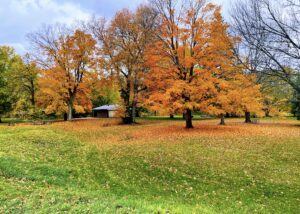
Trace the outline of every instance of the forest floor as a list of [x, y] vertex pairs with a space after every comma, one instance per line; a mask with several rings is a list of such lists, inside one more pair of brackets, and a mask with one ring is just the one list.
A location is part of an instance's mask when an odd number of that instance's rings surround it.
[[138, 125], [129, 126], [119, 125], [117, 120], [93, 120], [89, 121], [65, 122], [39, 126], [19, 124], [15, 126], [0, 126], [0, 213], [300, 213], [300, 122], [293, 120], [260, 120], [259, 124], [245, 124], [240, 120], [228, 120], [226, 126], [219, 126], [217, 120], [195, 121], [193, 130], [184, 129], [184, 121], [152, 120], [140, 120]]

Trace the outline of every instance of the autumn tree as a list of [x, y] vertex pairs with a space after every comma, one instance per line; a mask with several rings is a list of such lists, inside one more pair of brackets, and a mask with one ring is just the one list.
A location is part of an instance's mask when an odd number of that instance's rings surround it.
[[[65, 30], [57, 27], [50, 26], [43, 28], [40, 32], [34, 33], [29, 36], [31, 42], [41, 54], [37, 60], [37, 61], [44, 69], [45, 73], [41, 78], [47, 79], [48, 81], [41, 80], [40, 85], [41, 89], [44, 93], [43, 97], [45, 98], [45, 103], [48, 99], [49, 102], [43, 104], [48, 105], [47, 109], [54, 108], [53, 105], [62, 112], [66, 112], [68, 116], [68, 120], [72, 120], [72, 114], [75, 106], [75, 110], [82, 110], [86, 107], [84, 106], [79, 107], [76, 100], [82, 98], [82, 96], [78, 97], [80, 93], [86, 93], [84, 86], [85, 79], [87, 75], [92, 69], [96, 43], [92, 36], [78, 29], [73, 32], [69, 30]], [[51, 99], [47, 95], [52, 94]], [[87, 100], [82, 103], [89, 103]], [[49, 110], [50, 113], [53, 110]]]
[[[155, 0], [150, 2], [159, 15], [160, 23], [157, 33], [159, 41], [155, 43], [149, 53], [150, 54], [149, 61], [153, 61], [154, 67], [159, 66], [156, 72], [151, 72], [149, 88], [156, 88], [151, 86], [151, 82], [155, 79], [159, 81], [164, 81], [159, 91], [164, 95], [155, 97], [150, 95], [150, 100], [161, 99], [155, 102], [163, 103], [168, 107], [172, 106], [169, 111], [185, 113], [186, 123], [186, 128], [192, 128], [192, 112], [195, 108], [199, 108], [200, 100], [205, 96], [204, 87], [209, 91], [213, 85], [206, 84], [204, 80], [205, 76], [209, 78], [208, 72], [202, 68], [202, 63], [198, 62], [203, 54], [201, 49], [206, 45], [205, 37], [207, 27], [206, 24], [207, 19], [211, 19], [214, 8], [210, 8], [204, 9], [205, 5], [204, 1], [186, 1], [184, 5], [178, 6], [174, 0], [162, 1], [164, 0]], [[201, 78], [198, 78], [202, 72]]]
[[210, 99], [210, 104], [216, 108], [209, 112], [207, 112], [221, 118], [220, 125], [225, 125], [225, 114], [242, 116], [245, 115], [245, 123], [251, 123], [251, 114], [248, 115], [248, 112], [254, 114], [258, 116], [262, 116], [262, 107], [263, 109], [262, 100], [261, 85], [256, 84], [256, 76], [252, 74], [252, 75], [249, 74], [245, 75], [242, 69], [237, 65], [232, 64], [231, 69], [223, 71], [219, 72], [217, 81], [215, 86], [217, 91]]
[[[66, 86], [66, 81], [61, 81], [66, 78], [64, 72], [58, 67], [53, 68], [41, 70], [40, 73], [41, 77], [40, 77], [38, 82], [39, 90], [37, 94], [37, 105], [44, 110], [45, 113], [48, 114], [65, 115], [68, 111], [69, 97], [69, 90]], [[73, 101], [73, 106], [74, 110], [78, 113], [90, 112], [92, 108], [92, 104], [89, 96], [90, 96], [91, 92], [89, 86], [86, 81], [87, 77], [86, 76], [84, 81], [80, 84], [76, 90], [76, 96]]]
[[[211, 114], [221, 116], [229, 111], [229, 106], [232, 104], [229, 99], [230, 92], [238, 89], [231, 86], [231, 81], [235, 81], [237, 75], [242, 75], [238, 67], [235, 62], [233, 47], [238, 39], [228, 34], [228, 25], [223, 22], [220, 10], [220, 7], [210, 4], [206, 4], [205, 1], [182, 1], [184, 4], [177, 4], [177, 2], [172, 0], [165, 1], [161, 0], [152, 0], [152, 4], [159, 15], [160, 25], [157, 32], [158, 40], [150, 49], [148, 53], [148, 60], [152, 69], [147, 78], [148, 88], [150, 92], [148, 103], [153, 106], [156, 103], [167, 108], [169, 112], [178, 112], [185, 113], [186, 124], [186, 128], [192, 128], [192, 111], [197, 110]], [[230, 112], [234, 112], [234, 108], [230, 108]]]
[[240, 39], [229, 35], [229, 25], [223, 21], [220, 11], [220, 8], [217, 8], [214, 14], [214, 17], [209, 26], [209, 32], [207, 40], [207, 46], [204, 58], [206, 58], [208, 62], [205, 68], [210, 70], [215, 78], [214, 82], [217, 93], [211, 94], [211, 101], [210, 105], [214, 105], [215, 109], [208, 113], [213, 114], [221, 118], [220, 125], [225, 125], [225, 114], [241, 115], [248, 114], [247, 112], [260, 114], [262, 108], [261, 101], [260, 85], [256, 84], [256, 76], [252, 74], [245, 74], [243, 65], [240, 64], [235, 53], [234, 47], [239, 44]]
[[111, 81], [116, 81], [120, 89], [120, 94], [125, 108], [124, 117], [124, 123], [135, 123], [136, 112], [139, 101], [139, 93], [145, 89], [143, 81], [144, 76], [148, 69], [145, 65], [145, 51], [147, 46], [151, 44], [152, 41], [156, 15], [151, 8], [144, 6], [140, 6], [134, 13], [126, 9], [119, 11], [114, 17], [111, 22], [105, 22], [103, 19], [91, 21], [89, 28], [93, 33], [99, 44], [99, 52], [101, 63], [104, 69], [109, 72]]

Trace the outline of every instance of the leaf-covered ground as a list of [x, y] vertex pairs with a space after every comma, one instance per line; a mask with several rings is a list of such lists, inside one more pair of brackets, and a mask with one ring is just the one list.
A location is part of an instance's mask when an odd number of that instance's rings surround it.
[[140, 121], [141, 125], [131, 126], [122, 126], [114, 125], [118, 121], [107, 120], [103, 121], [82, 121], [61, 123], [45, 126], [18, 125], [14, 127], [0, 126], [0, 213], [300, 213], [300, 122], [279, 120], [263, 121], [255, 125], [247, 125], [237, 120], [230, 120], [227, 126], [217, 126], [218, 121], [196, 121], [194, 130], [184, 130], [182, 121]]

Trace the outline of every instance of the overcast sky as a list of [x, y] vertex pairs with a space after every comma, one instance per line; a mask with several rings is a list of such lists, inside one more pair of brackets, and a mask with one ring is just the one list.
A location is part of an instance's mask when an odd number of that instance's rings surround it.
[[[0, 45], [9, 45], [14, 47], [18, 53], [23, 54], [25, 53], [28, 47], [28, 43], [26, 39], [27, 34], [36, 30], [44, 24], [65, 23], [70, 24], [76, 20], [87, 20], [93, 15], [109, 17], [113, 16], [118, 9], [127, 8], [134, 9], [137, 5], [147, 1], [145, 0], [0, 0]], [[220, 4], [223, 6], [223, 12], [226, 17], [231, 0], [212, 0], [212, 2]]]

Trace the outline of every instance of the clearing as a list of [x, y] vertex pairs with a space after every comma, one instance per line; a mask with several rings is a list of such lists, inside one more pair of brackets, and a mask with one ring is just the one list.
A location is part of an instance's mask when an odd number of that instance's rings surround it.
[[0, 126], [0, 213], [167, 213], [300, 213], [300, 123], [293, 120], [268, 120], [255, 124], [246, 125], [239, 120], [229, 120], [227, 126], [218, 126], [218, 120], [194, 121], [195, 129], [185, 130], [183, 121], [151, 120], [140, 120], [141, 125], [131, 126], [114, 125], [119, 121], [111, 120], [95, 120], [89, 121], [66, 122], [43, 126], [23, 125], [9, 126]]

